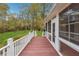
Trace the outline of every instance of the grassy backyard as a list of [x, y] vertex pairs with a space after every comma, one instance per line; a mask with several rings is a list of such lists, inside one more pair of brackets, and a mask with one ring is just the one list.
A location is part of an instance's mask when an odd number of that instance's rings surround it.
[[10, 32], [0, 33], [0, 48], [4, 46], [5, 44], [6, 46], [7, 40], [7, 39], [12, 37], [13, 39], [14, 37], [14, 40], [18, 39], [23, 36], [27, 34], [29, 34], [27, 33], [31, 30], [22, 30], [24, 31], [20, 31]]
[[37, 32], [37, 36], [42, 36], [42, 32], [44, 31], [35, 31]]

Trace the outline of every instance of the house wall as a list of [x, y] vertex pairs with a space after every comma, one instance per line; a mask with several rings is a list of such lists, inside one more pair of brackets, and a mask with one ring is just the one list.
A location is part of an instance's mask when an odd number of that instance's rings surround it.
[[[50, 32], [49, 30], [51, 29], [51, 32], [53, 30], [52, 26], [52, 24], [50, 29], [50, 26], [49, 21], [52, 20], [52, 23], [54, 19], [55, 21], [56, 26], [55, 29], [55, 34], [56, 32], [55, 37], [56, 35], [55, 45], [58, 50], [60, 50], [60, 43], [58, 39], [59, 37], [59, 16], [57, 15], [61, 10], [62, 12], [62, 8], [63, 9], [70, 4], [57, 4], [54, 10], [55, 11], [51, 11], [54, 13], [52, 13], [47, 17], [48, 21], [48, 25], [49, 23], [48, 27], [48, 32]], [[53, 41], [52, 38], [53, 40], [52, 32], [51, 34], [51, 39], [52, 43]]]
[[[63, 12], [63, 10], [66, 10], [67, 7], [70, 6], [71, 4], [57, 4], [55, 8], [54, 11], [52, 11], [53, 13], [50, 14], [47, 18], [48, 19], [48, 21], [45, 21], [48, 22], [49, 20], [51, 20], [51, 43], [53, 43], [53, 40], [52, 39], [53, 39], [52, 33], [53, 31], [52, 30], [54, 29], [52, 28], [52, 24], [54, 22], [56, 23], [56, 27], [55, 27], [55, 36], [56, 36], [54, 45], [57, 50], [60, 51], [60, 41], [66, 44], [68, 46], [75, 50], [75, 51], [79, 52], [79, 46], [60, 37], [59, 35], [61, 34], [59, 33], [59, 27], [61, 29], [61, 26], [59, 25], [59, 19], [61, 19], [59, 18], [60, 17], [60, 13]], [[76, 24], [74, 25], [74, 30], [75, 32], [79, 33], [79, 24]], [[64, 30], [64, 31], [68, 31], [68, 29], [66, 29], [67, 26], [62, 28], [62, 30]], [[67, 22], [66, 21], [63, 21], [61, 23]], [[75, 36], [76, 38], [78, 38], [79, 36]], [[65, 39], [70, 38], [68, 37]], [[65, 35], [70, 36], [66, 34]], [[56, 18], [54, 18], [56, 16]], [[77, 6], [79, 6], [77, 5]], [[63, 25], [63, 26], [65, 26]], [[74, 5], [73, 5], [74, 6]], [[71, 6], [72, 7], [72, 6]], [[69, 27], [70, 28], [70, 27]], [[77, 40], [77, 39], [76, 40]], [[78, 40], [79, 40], [79, 39]]]
[[79, 12], [78, 14], [79, 10], [79, 3], [75, 3], [77, 4], [72, 4], [65, 9], [61, 12], [60, 11], [59, 18], [60, 16], [59, 21], [60, 19], [59, 23], [60, 27], [59, 25], [60, 30], [58, 31], [60, 31], [60, 35], [61, 39], [60, 40], [62, 41], [67, 45], [73, 49], [79, 52], [79, 45], [78, 47], [79, 43]]

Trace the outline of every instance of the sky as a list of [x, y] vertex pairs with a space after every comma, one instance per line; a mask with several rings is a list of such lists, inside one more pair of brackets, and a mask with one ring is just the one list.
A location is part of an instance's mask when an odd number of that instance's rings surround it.
[[20, 10], [24, 8], [22, 7], [27, 7], [31, 4], [29, 3], [8, 3], [9, 9], [9, 13], [19, 13]]

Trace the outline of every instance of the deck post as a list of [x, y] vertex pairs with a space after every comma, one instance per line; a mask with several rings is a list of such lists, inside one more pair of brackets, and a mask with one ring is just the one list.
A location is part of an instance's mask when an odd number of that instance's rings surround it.
[[7, 49], [7, 55], [10, 56], [14, 56], [14, 47], [13, 38], [9, 38], [7, 42], [9, 46]]

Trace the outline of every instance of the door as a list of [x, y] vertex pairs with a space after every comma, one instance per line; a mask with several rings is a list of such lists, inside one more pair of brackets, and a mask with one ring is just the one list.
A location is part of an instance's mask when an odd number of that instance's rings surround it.
[[53, 28], [52, 26], [53, 30], [52, 34], [53, 38], [53, 42], [55, 43], [55, 23], [53, 23]]
[[56, 35], [55, 37], [56, 33], [56, 28], [55, 30], [56, 26], [56, 18], [54, 18], [51, 23], [52, 27], [51, 25], [52, 30], [51, 28], [52, 36], [51, 34], [52, 38], [51, 36], [52, 43], [53, 41], [55, 44]]
[[52, 27], [51, 25], [52, 30], [51, 28], [52, 35], [51, 33], [51, 39], [52, 41], [51, 42], [55, 44], [53, 44], [57, 50], [60, 50], [60, 46], [59, 35], [59, 17], [57, 15], [56, 17], [52, 19], [51, 23]]

